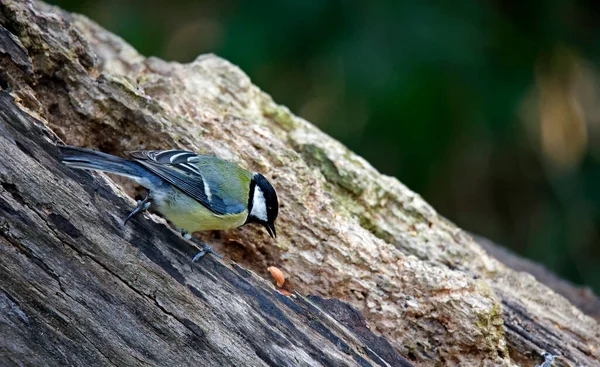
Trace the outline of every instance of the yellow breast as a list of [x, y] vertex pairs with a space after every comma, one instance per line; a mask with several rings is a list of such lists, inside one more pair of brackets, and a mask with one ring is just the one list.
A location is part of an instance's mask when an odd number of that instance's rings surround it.
[[212, 230], [221, 230], [237, 228], [245, 223], [248, 215], [247, 210], [238, 214], [226, 215], [217, 215], [209, 210], [194, 199], [182, 193], [176, 195], [163, 198], [153, 198], [153, 201], [156, 206], [157, 211], [176, 226], [189, 232]]

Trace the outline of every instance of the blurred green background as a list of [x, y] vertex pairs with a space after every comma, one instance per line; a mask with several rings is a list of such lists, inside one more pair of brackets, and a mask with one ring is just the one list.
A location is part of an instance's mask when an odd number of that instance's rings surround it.
[[311, 121], [361, 155], [386, 174], [396, 176], [459, 226], [487, 237], [541, 263], [574, 282], [588, 284], [600, 293], [600, 92], [597, 68], [600, 61], [600, 3], [593, 1], [462, 1], [442, 2], [282, 0], [276, 1], [184, 1], [50, 0], [66, 10], [82, 13], [125, 39], [144, 54], [187, 63], [202, 53], [213, 52], [240, 66], [256, 84], [295, 113]]

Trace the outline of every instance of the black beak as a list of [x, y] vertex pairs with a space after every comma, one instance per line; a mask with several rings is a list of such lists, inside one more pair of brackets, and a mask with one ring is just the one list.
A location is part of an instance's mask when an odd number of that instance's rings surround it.
[[267, 231], [272, 238], [276, 238], [276, 232], [274, 223], [267, 223], [263, 224], [267, 230]]

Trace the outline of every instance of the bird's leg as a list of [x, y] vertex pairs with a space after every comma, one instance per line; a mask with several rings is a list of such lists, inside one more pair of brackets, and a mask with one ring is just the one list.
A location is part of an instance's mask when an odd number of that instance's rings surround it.
[[151, 204], [151, 201], [149, 197], [149, 191], [147, 191], [146, 196], [143, 200], [138, 200], [137, 203], [138, 204], [136, 208], [130, 213], [124, 221], [123, 225], [127, 225], [125, 224], [135, 215], [144, 211], [148, 209]]
[[543, 352], [542, 355], [543, 358], [544, 356], [544, 362], [541, 364], [535, 366], [537, 367], [551, 367], [553, 364], [556, 357], [559, 357], [557, 356], [547, 352]]
[[191, 235], [188, 231], [182, 229], [181, 233], [185, 239], [189, 240], [200, 246], [202, 249], [199, 253], [194, 256], [192, 260], [192, 263], [197, 261], [201, 258], [208, 253], [212, 253], [215, 257], [222, 258], [222, 256], [214, 251], [211, 246], [210, 246], [203, 242], [198, 240]]
[[203, 242], [199, 241], [194, 241], [198, 243], [202, 246], [202, 250], [192, 258], [192, 263], [195, 262], [201, 258], [208, 253], [210, 253], [219, 258], [222, 259], [222, 256], [214, 251], [211, 246], [210, 246]]

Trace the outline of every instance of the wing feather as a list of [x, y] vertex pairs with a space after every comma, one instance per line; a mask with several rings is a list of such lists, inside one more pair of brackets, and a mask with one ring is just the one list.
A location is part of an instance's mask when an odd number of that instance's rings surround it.
[[227, 180], [220, 176], [229, 172], [220, 173], [215, 171], [214, 167], [208, 169], [206, 165], [201, 167], [198, 163], [204, 160], [213, 160], [216, 164], [225, 165], [229, 170], [233, 167], [232, 163], [213, 157], [199, 155], [193, 152], [178, 150], [167, 150], [165, 151], [141, 151], [129, 152], [130, 156], [154, 173], [196, 200], [214, 213], [220, 215], [237, 214], [246, 209], [248, 198], [225, 195], [223, 188], [223, 182]]

